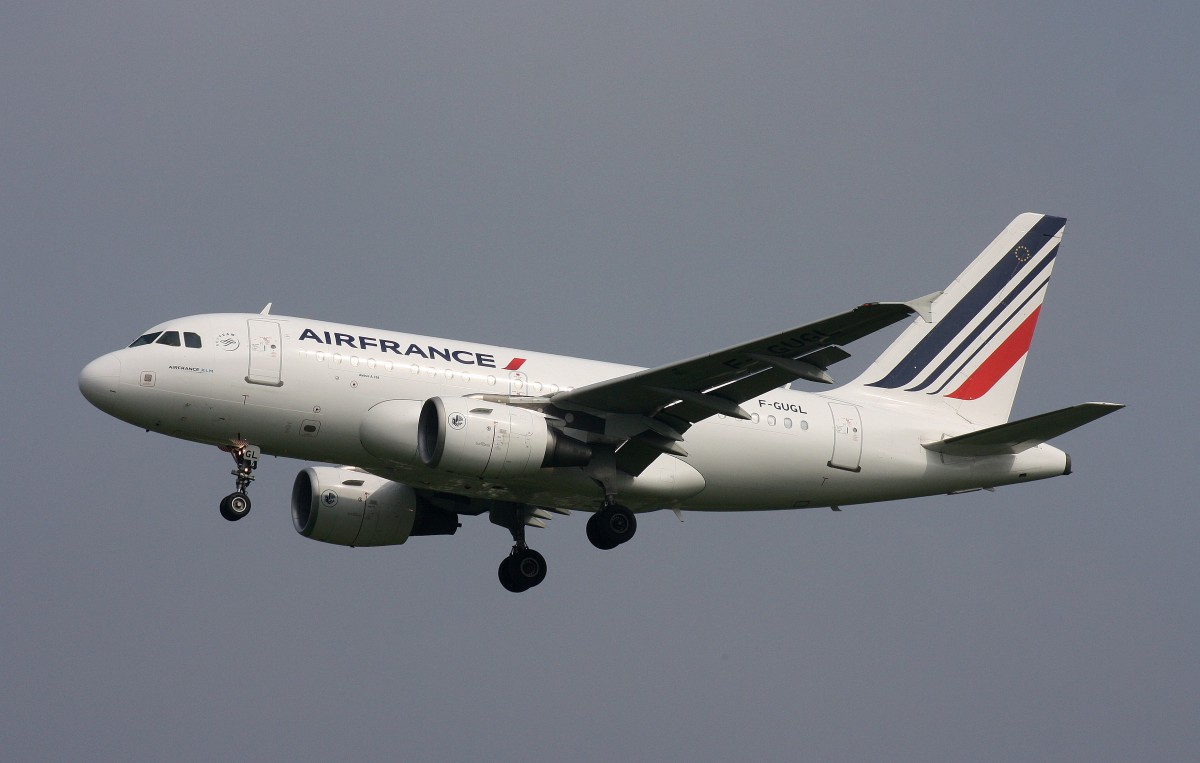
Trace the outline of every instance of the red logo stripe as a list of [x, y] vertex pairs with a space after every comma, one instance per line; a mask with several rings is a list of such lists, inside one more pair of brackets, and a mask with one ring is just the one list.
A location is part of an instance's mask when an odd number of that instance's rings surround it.
[[965, 400], [975, 400], [987, 394], [991, 389], [1028, 351], [1041, 308], [1039, 305], [1025, 320], [957, 389], [947, 395], [947, 397]]
[[514, 358], [501, 370], [507, 370], [514, 371], [520, 369], [526, 360], [527, 359], [521, 358]]

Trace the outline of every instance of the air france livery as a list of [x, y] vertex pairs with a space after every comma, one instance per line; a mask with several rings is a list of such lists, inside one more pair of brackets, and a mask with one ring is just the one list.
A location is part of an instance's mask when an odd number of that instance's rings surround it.
[[[526, 529], [575, 510], [590, 513], [585, 533], [595, 547], [610, 550], [632, 539], [642, 511], [730, 511], [827, 507], [977, 490], [1070, 474], [1071, 459], [1046, 441], [1123, 407], [1108, 403], [1086, 403], [1015, 421], [1008, 419], [1064, 230], [1064, 218], [1025, 213], [1014, 220], [946, 290], [905, 303], [870, 303], [810, 324], [701, 356], [648, 369], [270, 314], [206, 314], [167, 321], [147, 331], [128, 347], [99, 357], [84, 368], [78, 384], [85, 398], [105, 413], [150, 431], [214, 446], [233, 455], [235, 491], [219, 502], [225, 520], [241, 520], [252, 508], [247, 493], [262, 453], [344, 466], [308, 466], [295, 479], [290, 502], [294, 528], [306, 538], [346, 546], [397, 546], [413, 536], [454, 534], [462, 517], [484, 514], [511, 533], [514, 546], [498, 567], [500, 583], [511, 592], [525, 591], [544, 581], [546, 559], [526, 543]], [[857, 380], [822, 393], [790, 388], [795, 383], [831, 384], [828, 368], [847, 357], [846, 344], [908, 318], [908, 327]]]

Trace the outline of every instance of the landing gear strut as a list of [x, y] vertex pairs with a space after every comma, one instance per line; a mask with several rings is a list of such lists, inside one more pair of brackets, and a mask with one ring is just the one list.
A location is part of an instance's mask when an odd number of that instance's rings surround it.
[[545, 579], [547, 568], [545, 558], [538, 552], [528, 547], [525, 540], [525, 531], [528, 507], [513, 505], [502, 511], [498, 508], [491, 510], [491, 521], [505, 527], [510, 531], [514, 544], [508, 556], [500, 562], [498, 574], [501, 585], [507, 590], [513, 592], [522, 592], [538, 585]]
[[603, 550], [608, 550], [629, 541], [636, 532], [637, 525], [636, 516], [626, 507], [611, 502], [590, 517], [586, 525], [586, 531], [589, 541], [596, 547]]
[[253, 471], [257, 468], [260, 449], [245, 442], [239, 442], [229, 446], [222, 446], [221, 449], [230, 453], [235, 462], [235, 468], [230, 472], [236, 479], [236, 490], [220, 501], [220, 513], [226, 520], [236, 521], [246, 516], [251, 508], [251, 502], [246, 492], [250, 484], [254, 480]]
[[617, 503], [615, 450], [610, 447], [597, 449], [589, 466], [589, 475], [604, 492], [603, 507], [589, 518], [586, 525], [586, 533], [589, 541], [596, 547], [603, 550], [608, 550], [629, 541], [636, 532], [637, 524], [636, 517], [630, 509]]

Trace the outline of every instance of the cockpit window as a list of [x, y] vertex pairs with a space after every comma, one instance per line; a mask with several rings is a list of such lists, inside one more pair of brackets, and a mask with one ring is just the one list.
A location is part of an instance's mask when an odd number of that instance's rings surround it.
[[194, 349], [202, 348], [203, 344], [200, 335], [194, 332], [182, 332], [183, 339], [181, 343], [181, 332], [173, 330], [171, 331], [158, 331], [144, 334], [128, 346], [132, 348], [152, 344], [161, 344], [167, 346], [178, 347], [182, 345]]
[[133, 342], [129, 347], [137, 347], [153, 343], [155, 340], [162, 332], [153, 332], [143, 335]]

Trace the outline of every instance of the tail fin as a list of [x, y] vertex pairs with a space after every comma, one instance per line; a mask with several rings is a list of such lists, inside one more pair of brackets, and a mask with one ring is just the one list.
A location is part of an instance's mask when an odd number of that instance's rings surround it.
[[971, 423], [991, 425], [1007, 421], [1065, 226], [1064, 218], [1026, 212], [1015, 219], [931, 304], [929, 320], [916, 319], [852, 385], [871, 388], [875, 392], [913, 402], [920, 400], [945, 402]]

